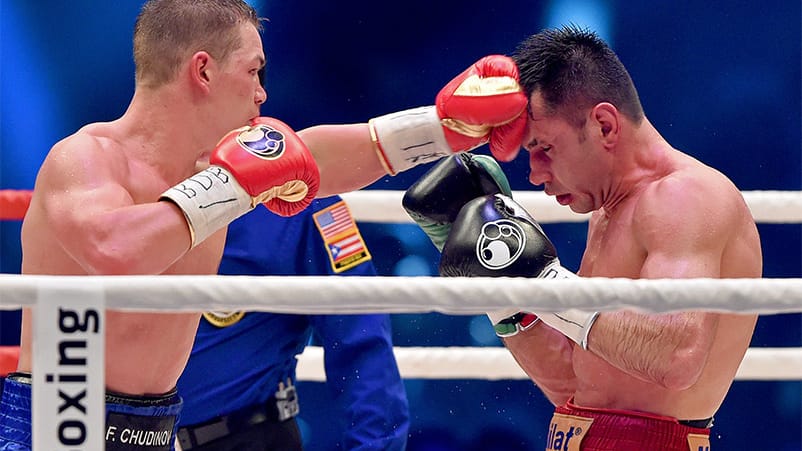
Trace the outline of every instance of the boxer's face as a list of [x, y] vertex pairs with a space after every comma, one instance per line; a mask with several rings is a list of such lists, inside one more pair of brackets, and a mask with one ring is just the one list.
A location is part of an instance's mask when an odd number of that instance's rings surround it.
[[216, 85], [218, 91], [215, 98], [218, 120], [225, 123], [228, 130], [248, 124], [249, 120], [260, 115], [260, 106], [266, 99], [266, 93], [259, 78], [265, 65], [265, 58], [259, 33], [252, 24], [246, 23], [241, 25], [240, 31], [241, 47], [229, 55], [227, 59], [220, 64], [220, 76]]
[[529, 153], [530, 172], [529, 181], [535, 185], [544, 185], [544, 189], [547, 194], [555, 197], [558, 203], [569, 206], [575, 212], [586, 213], [600, 207], [593, 190], [599, 166], [592, 148], [592, 141], [588, 140], [584, 128], [579, 129], [559, 114], [548, 114], [540, 95], [536, 91], [530, 99], [530, 113], [522, 145]]

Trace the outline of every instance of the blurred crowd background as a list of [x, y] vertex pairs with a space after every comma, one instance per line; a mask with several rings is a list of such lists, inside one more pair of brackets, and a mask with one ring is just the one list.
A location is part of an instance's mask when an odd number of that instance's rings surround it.
[[[649, 119], [672, 145], [727, 174], [743, 190], [802, 190], [802, 6], [799, 1], [765, 0], [758, 5], [748, 0], [672, 2], [668, 1], [628, 2], [617, 0], [514, 0], [310, 1], [251, 0], [262, 16], [269, 18], [263, 38], [267, 60], [266, 83], [269, 99], [261, 111], [299, 129], [318, 124], [360, 122], [391, 111], [430, 104], [443, 84], [479, 58], [490, 53], [511, 54], [519, 41], [543, 28], [571, 23], [595, 29], [613, 48], [630, 71]], [[122, 114], [133, 92], [132, 29], [141, 1], [113, 2], [82, 0], [76, 2], [0, 0], [0, 189], [30, 189], [46, 152], [54, 143], [90, 122], [111, 120]], [[406, 380], [412, 418], [408, 450], [542, 450], [552, 407], [529, 381]], [[802, 450], [802, 385], [798, 382], [760, 382], [736, 381], [715, 422], [713, 447], [719, 450]], [[381, 275], [415, 276], [436, 274], [438, 254], [425, 236], [412, 224], [364, 224], [360, 225]], [[484, 317], [450, 316], [432, 313], [393, 315], [395, 346], [501, 346]], [[761, 225], [765, 277], [802, 277], [802, 225]], [[326, 392], [321, 383], [301, 382], [301, 422], [309, 451], [337, 449]], [[802, 346], [802, 322], [799, 314], [761, 316], [752, 346]], [[577, 270], [585, 239], [585, 224], [550, 224], [545, 226], [566, 267]], [[0, 273], [18, 273], [20, 265], [19, 222], [4, 221], [0, 223]], [[525, 154], [504, 166], [514, 190], [537, 189], [527, 183], [528, 165]], [[406, 173], [382, 179], [367, 189], [404, 190], [427, 169], [420, 167]], [[0, 312], [0, 345], [18, 343], [18, 312]]]

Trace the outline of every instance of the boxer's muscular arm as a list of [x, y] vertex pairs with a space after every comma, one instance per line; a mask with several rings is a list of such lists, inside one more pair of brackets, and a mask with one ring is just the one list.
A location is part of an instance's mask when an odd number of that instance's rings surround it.
[[93, 137], [80, 133], [57, 144], [46, 159], [38, 175], [34, 208], [41, 208], [50, 229], [65, 251], [89, 274], [160, 274], [190, 248], [190, 239], [183, 213], [174, 205], [165, 201], [135, 205], [134, 200], [119, 180], [129, 170], [122, 159], [102, 148]]
[[[640, 273], [640, 278], [721, 278], [721, 262], [723, 250], [731, 230], [735, 229], [730, 209], [716, 199], [715, 189], [689, 189], [688, 185], [669, 179], [656, 184], [643, 195], [635, 213], [633, 236], [645, 250], [647, 255]], [[625, 311], [603, 313], [595, 325], [590, 341], [590, 350], [620, 369], [642, 379], [672, 389], [681, 390], [692, 386], [700, 377], [708, 359], [721, 315], [715, 313], [692, 311], [667, 314], [646, 314]]]
[[318, 198], [362, 188], [387, 174], [396, 174], [420, 164], [430, 163], [450, 154], [464, 152], [486, 143], [494, 155], [504, 161], [510, 161], [518, 152], [525, 128], [527, 99], [518, 84], [518, 69], [511, 58], [499, 55], [489, 55], [474, 63], [444, 86], [435, 98], [435, 105], [396, 112], [374, 118], [368, 124], [332, 125], [313, 127], [298, 133], [314, 156], [321, 173], [321, 185]]
[[307, 128], [298, 133], [313, 155], [320, 171], [321, 176], [320, 187], [318, 194], [319, 198], [352, 191], [362, 188], [387, 175], [381, 163], [372, 142], [367, 122], [362, 124], [330, 125], [323, 125]]
[[548, 399], [555, 405], [563, 405], [576, 391], [576, 376], [573, 369], [573, 354], [575, 347], [572, 341], [556, 330], [541, 324], [521, 333], [503, 339], [505, 345], [520, 366], [537, 385]]

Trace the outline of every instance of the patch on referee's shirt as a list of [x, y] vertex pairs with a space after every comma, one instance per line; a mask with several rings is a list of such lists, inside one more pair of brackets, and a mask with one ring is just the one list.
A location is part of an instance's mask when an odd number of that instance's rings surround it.
[[329, 256], [334, 272], [340, 273], [372, 258], [348, 208], [343, 200], [317, 212], [313, 215], [314, 221], [320, 233]]
[[244, 311], [210, 311], [203, 313], [203, 318], [212, 325], [221, 328], [230, 326], [240, 321], [244, 317], [245, 313]]

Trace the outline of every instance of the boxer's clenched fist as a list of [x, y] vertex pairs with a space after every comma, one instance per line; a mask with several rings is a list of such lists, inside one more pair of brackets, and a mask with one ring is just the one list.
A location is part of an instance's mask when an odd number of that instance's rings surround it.
[[[439, 269], [441, 276], [500, 277], [528, 277], [548, 279], [562, 279], [578, 277], [561, 265], [555, 247], [538, 224], [525, 209], [511, 198], [502, 194], [491, 194], [474, 199], [463, 206], [453, 224], [452, 229], [443, 247]], [[557, 313], [543, 312], [521, 312], [513, 308], [487, 313], [498, 335], [505, 337], [514, 335], [535, 325], [537, 318], [563, 334], [587, 350], [589, 332], [597, 317], [598, 312], [588, 312], [572, 309]]]
[[495, 158], [504, 161], [511, 160], [520, 147], [525, 126], [527, 100], [518, 83], [518, 69], [510, 58], [498, 55], [491, 55], [481, 59], [456, 77], [441, 90], [436, 99], [437, 112], [445, 129], [446, 138], [452, 150], [457, 152], [469, 150], [489, 141], [491, 151]]
[[526, 111], [527, 99], [518, 83], [518, 70], [512, 59], [501, 55], [490, 55], [479, 60], [448, 83], [438, 94], [434, 106], [422, 107], [381, 116], [370, 120], [371, 133], [379, 155], [388, 173], [393, 174], [406, 170], [419, 164], [431, 162], [450, 154], [467, 151], [489, 142], [491, 151], [495, 157], [503, 161], [509, 161], [516, 155], [520, 147], [526, 123]]
[[210, 156], [210, 167], [194, 175], [163, 193], [162, 198], [173, 202], [184, 212], [192, 237], [192, 246], [196, 245], [216, 231], [261, 203], [274, 212], [283, 216], [292, 216], [308, 206], [317, 193], [319, 185], [319, 173], [315, 161], [306, 146], [290, 127], [277, 119], [261, 117], [253, 120], [251, 125], [231, 131], [223, 137]]
[[453, 155], [438, 162], [405, 191], [402, 201], [402, 205], [411, 218], [425, 231], [437, 249], [441, 251], [457, 216], [464, 205], [475, 198], [490, 194], [501, 193], [512, 197], [509, 183], [504, 173], [498, 164], [492, 157], [465, 152], [461, 154]]

